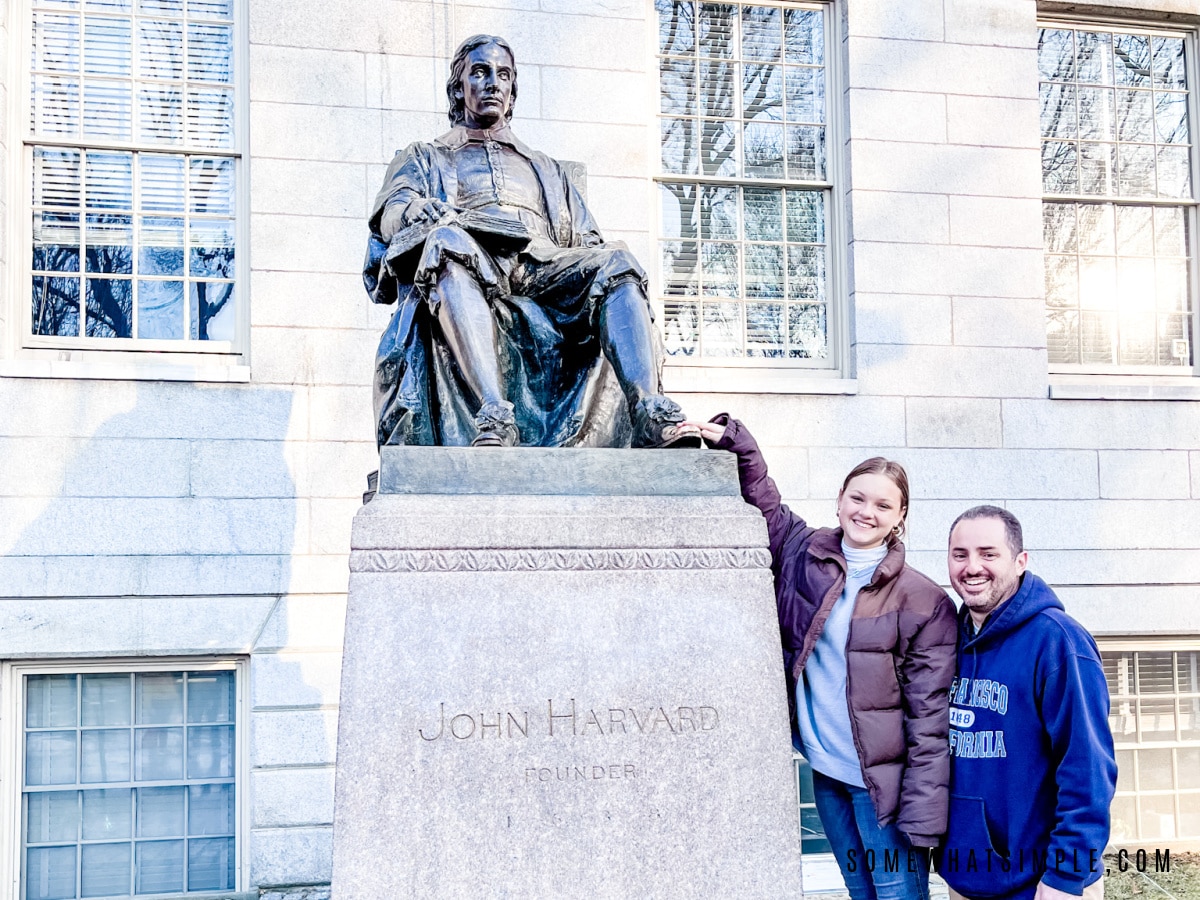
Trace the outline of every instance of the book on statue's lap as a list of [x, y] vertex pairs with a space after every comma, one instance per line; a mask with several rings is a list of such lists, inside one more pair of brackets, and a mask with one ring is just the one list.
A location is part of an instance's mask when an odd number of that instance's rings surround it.
[[498, 253], [515, 253], [527, 245], [533, 236], [517, 216], [505, 216], [473, 210], [452, 210], [435, 221], [421, 221], [401, 229], [392, 237], [386, 257], [388, 268], [403, 281], [411, 281], [426, 239], [436, 228], [448, 225], [457, 225], [477, 239], [486, 250]]

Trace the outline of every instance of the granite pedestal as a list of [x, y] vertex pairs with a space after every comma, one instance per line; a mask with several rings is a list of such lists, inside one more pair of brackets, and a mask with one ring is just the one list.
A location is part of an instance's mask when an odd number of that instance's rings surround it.
[[799, 893], [799, 834], [784, 683], [764, 521], [739, 495], [733, 456], [724, 452], [530, 449], [384, 448], [377, 496], [355, 516], [339, 724], [333, 883], [334, 900], [377, 900], [407, 897], [772, 898]]

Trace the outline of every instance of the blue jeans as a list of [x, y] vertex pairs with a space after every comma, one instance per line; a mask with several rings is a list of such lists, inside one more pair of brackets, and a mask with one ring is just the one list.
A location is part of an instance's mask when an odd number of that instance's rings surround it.
[[839, 865], [851, 900], [928, 900], [929, 852], [912, 846], [906, 836], [893, 824], [879, 826], [868, 790], [832, 779], [814, 770], [812, 774], [816, 808]]

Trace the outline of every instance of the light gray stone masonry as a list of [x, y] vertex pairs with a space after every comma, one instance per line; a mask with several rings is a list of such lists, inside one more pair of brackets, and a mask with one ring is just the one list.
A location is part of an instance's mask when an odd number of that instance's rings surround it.
[[[799, 884], [795, 802], [776, 618], [762, 516], [739, 498], [733, 456], [719, 451], [469, 450], [397, 447], [384, 449], [379, 493], [355, 518], [341, 696], [333, 886], [339, 900], [391, 897], [556, 897], [574, 894], [581, 883], [595, 897], [777, 896], [779, 884]], [[423, 483], [437, 494], [407, 493]]]

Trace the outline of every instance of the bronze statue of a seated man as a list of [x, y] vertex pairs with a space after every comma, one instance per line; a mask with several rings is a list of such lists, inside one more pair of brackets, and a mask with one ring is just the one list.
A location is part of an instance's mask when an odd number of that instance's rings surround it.
[[681, 409], [661, 393], [659, 344], [647, 298], [645, 272], [622, 243], [605, 244], [580, 194], [557, 161], [524, 145], [508, 128], [518, 87], [513, 51], [502, 38], [479, 34], [463, 42], [453, 60], [447, 88], [452, 129], [432, 143], [416, 143], [395, 155], [372, 210], [364, 280], [374, 302], [400, 304], [380, 342], [374, 387], [378, 443], [492, 446], [663, 446], [680, 439]]

